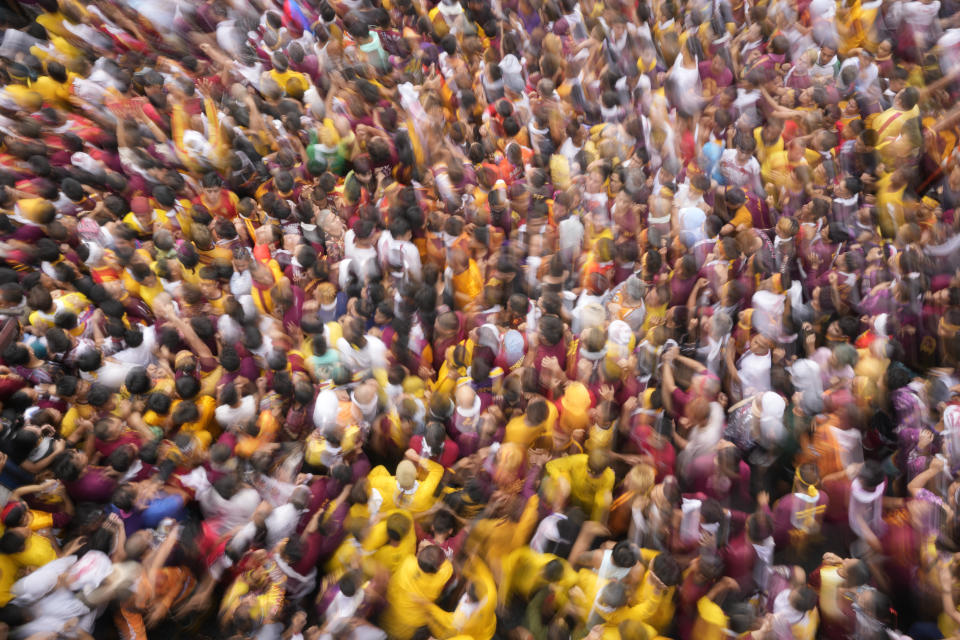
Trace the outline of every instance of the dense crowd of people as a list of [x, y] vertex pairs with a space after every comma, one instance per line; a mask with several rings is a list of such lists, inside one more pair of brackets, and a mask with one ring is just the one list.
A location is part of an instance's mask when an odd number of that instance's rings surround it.
[[960, 106], [960, 3], [949, 0], [35, 0], [0, 5], [0, 486], [0, 636], [21, 639], [191, 637], [332, 640], [722, 640], [960, 638]]

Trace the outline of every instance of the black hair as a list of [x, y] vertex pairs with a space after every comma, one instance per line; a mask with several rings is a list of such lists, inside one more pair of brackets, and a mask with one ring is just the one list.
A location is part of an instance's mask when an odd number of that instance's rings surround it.
[[80, 371], [89, 372], [100, 368], [102, 361], [102, 357], [100, 352], [95, 350], [85, 350], [77, 357], [77, 366]]
[[679, 565], [672, 555], [665, 553], [660, 553], [652, 560], [651, 569], [656, 576], [665, 586], [670, 587], [678, 585], [681, 579], [681, 573]]
[[7, 555], [11, 555], [23, 551], [26, 547], [26, 536], [19, 532], [10, 530], [5, 533], [0, 538], [0, 553]]
[[113, 395], [113, 391], [108, 387], [100, 383], [93, 383], [87, 393], [86, 399], [88, 404], [95, 407], [102, 407], [106, 405]]
[[193, 376], [185, 375], [177, 378], [175, 382], [175, 388], [178, 395], [185, 400], [193, 399], [200, 391], [200, 384]]
[[145, 367], [138, 366], [131, 369], [127, 374], [124, 385], [129, 393], [133, 395], [139, 395], [147, 392], [151, 388], [152, 383]]

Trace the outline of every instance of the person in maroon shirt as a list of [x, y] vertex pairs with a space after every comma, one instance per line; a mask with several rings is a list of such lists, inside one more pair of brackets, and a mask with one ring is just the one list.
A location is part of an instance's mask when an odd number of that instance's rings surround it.
[[448, 558], [456, 557], [466, 538], [469, 529], [465, 527], [457, 531], [455, 516], [451, 512], [442, 509], [435, 513], [426, 528], [422, 528], [419, 523], [414, 522], [418, 543], [418, 549], [424, 543], [436, 545], [442, 549]]
[[677, 606], [675, 619], [677, 620], [676, 637], [680, 640], [690, 640], [697, 614], [697, 602], [708, 593], [713, 586], [724, 574], [724, 563], [722, 558], [710, 549], [702, 548], [700, 556], [694, 559], [690, 566], [684, 574], [683, 580], [677, 592]]
[[52, 467], [54, 474], [64, 485], [70, 498], [76, 502], [92, 502], [105, 504], [110, 501], [118, 485], [114, 471], [106, 467], [90, 465], [87, 455], [77, 450], [70, 450], [60, 453], [54, 460]]
[[747, 518], [746, 525], [742, 533], [730, 539], [720, 552], [726, 567], [725, 573], [739, 582], [741, 594], [750, 594], [766, 590], [769, 570], [772, 566], [773, 540], [773, 522], [767, 502], [769, 497], [762, 492], [757, 498], [758, 510]]
[[428, 458], [448, 469], [452, 468], [460, 457], [460, 449], [456, 442], [448, 437], [443, 425], [438, 422], [432, 422], [427, 425], [425, 435], [414, 435], [410, 441], [410, 450], [416, 453], [416, 455]]
[[95, 448], [98, 454], [104, 459], [108, 458], [112, 452], [127, 444], [132, 444], [139, 450], [145, 440], [148, 441], [153, 439], [152, 433], [147, 437], [132, 429], [127, 429], [122, 421], [114, 416], [108, 416], [97, 421], [94, 426]]

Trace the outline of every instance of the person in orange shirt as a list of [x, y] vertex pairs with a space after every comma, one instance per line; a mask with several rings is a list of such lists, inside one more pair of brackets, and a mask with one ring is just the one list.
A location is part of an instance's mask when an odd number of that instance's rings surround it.
[[451, 252], [450, 268], [453, 272], [451, 281], [455, 308], [462, 309], [477, 299], [483, 288], [483, 277], [480, 269], [476, 262], [472, 259], [462, 249], [456, 249]]

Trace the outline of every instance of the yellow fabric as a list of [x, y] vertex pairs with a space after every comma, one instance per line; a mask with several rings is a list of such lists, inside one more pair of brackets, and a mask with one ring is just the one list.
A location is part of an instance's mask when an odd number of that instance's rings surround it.
[[304, 91], [310, 86], [304, 74], [288, 69], [283, 72], [279, 72], [275, 69], [272, 69], [269, 73], [269, 75], [277, 84], [281, 91], [286, 91], [287, 83], [291, 80], [295, 80]]
[[338, 547], [324, 567], [324, 572], [330, 580], [338, 580], [345, 573], [352, 568], [361, 560], [362, 554], [360, 543], [352, 536], [348, 536], [348, 538]]
[[611, 613], [606, 622], [602, 636], [603, 640], [617, 640], [621, 637], [619, 631], [619, 625], [626, 620], [640, 620], [649, 638], [652, 640], [658, 636], [657, 630], [636, 616], [633, 611], [639, 607], [623, 607]]
[[128, 290], [133, 293], [138, 297], [149, 307], [153, 309], [154, 303], [157, 297], [162, 293], [164, 293], [164, 289], [159, 277], [156, 277], [154, 286], [148, 286], [141, 283], [135, 283], [136, 287], [135, 289], [131, 286]]
[[892, 178], [892, 174], [888, 174], [878, 179], [876, 187], [876, 202], [879, 226], [884, 237], [891, 238], [895, 237], [897, 231], [904, 222], [904, 207], [903, 198], [907, 185], [897, 190], [891, 189], [890, 185]]
[[549, 167], [552, 180], [554, 185], [559, 189], [564, 190], [570, 186], [571, 182], [571, 173], [569, 163], [566, 157], [561, 154], [557, 153], [551, 156], [549, 162]]
[[833, 620], [839, 620], [845, 615], [836, 605], [838, 598], [838, 591], [841, 587], [844, 581], [839, 574], [840, 565], [822, 567], [820, 571], [820, 577], [821, 583], [819, 605], [824, 617]]
[[729, 223], [731, 225], [736, 229], [742, 225], [748, 228], [752, 228], [753, 219], [749, 209], [745, 206], [743, 206], [738, 209]]
[[407, 640], [413, 636], [417, 629], [427, 624], [429, 620], [428, 609], [423, 606], [423, 600], [434, 602], [453, 573], [452, 565], [446, 560], [436, 573], [430, 574], [421, 571], [416, 556], [408, 556], [402, 562], [389, 581], [385, 598], [387, 605], [380, 624], [390, 637], [399, 640]]
[[[765, 183], [771, 183], [779, 189], [787, 187], [791, 184], [793, 170], [795, 165], [790, 160], [786, 149], [782, 148], [778, 150], [772, 148], [767, 152], [761, 165], [761, 174], [762, 178]], [[803, 164], [803, 160], [801, 162], [797, 164]]]
[[11, 589], [18, 578], [19, 568], [18, 564], [9, 555], [0, 554], [0, 606], [5, 605], [14, 598]]
[[[274, 582], [266, 593], [259, 595], [255, 598], [256, 606], [252, 607], [251, 616], [254, 620], [263, 620], [269, 616], [276, 613], [282, 605], [284, 592], [281, 586]], [[250, 591], [249, 585], [243, 578], [239, 578], [230, 586], [221, 603], [221, 611], [226, 611], [238, 603], [240, 599]]]
[[464, 570], [465, 577], [476, 585], [476, 590], [479, 606], [469, 617], [464, 617], [459, 611], [449, 612], [432, 603], [427, 605], [429, 620], [428, 624], [434, 636], [442, 640], [459, 637], [471, 638], [475, 640], [490, 640], [495, 633], [496, 625], [497, 588], [489, 568], [478, 558], [473, 558]]
[[[630, 608], [630, 618], [640, 620], [654, 628], [661, 633], [669, 626], [674, 616], [675, 608], [674, 599], [675, 587], [660, 590], [655, 583], [649, 568], [635, 591], [635, 600], [639, 603], [635, 606]], [[651, 565], [653, 559], [658, 553], [651, 550], [645, 550], [642, 556], [648, 567]]]
[[38, 568], [57, 559], [57, 553], [52, 544], [45, 536], [35, 533], [31, 533], [26, 539], [24, 551], [9, 556], [21, 566], [32, 568]]
[[483, 285], [483, 280], [482, 275], [478, 266], [474, 260], [470, 259], [468, 268], [459, 274], [452, 275], [452, 282], [455, 292], [468, 296], [471, 300], [476, 298], [480, 295]]
[[410, 526], [406, 535], [395, 545], [391, 544], [388, 536], [386, 519], [382, 520], [373, 526], [362, 544], [362, 548], [367, 555], [362, 562], [365, 575], [371, 577], [376, 574], [378, 570], [385, 570], [392, 575], [398, 568], [405, 558], [416, 555], [417, 542], [413, 522], [406, 510], [397, 510], [393, 513], [401, 513], [407, 516]]
[[776, 141], [772, 144], [768, 145], [763, 141], [762, 132], [762, 127], [758, 127], [754, 129], [754, 137], [756, 144], [756, 156], [761, 165], [763, 175], [766, 175], [766, 170], [763, 169], [764, 162], [775, 153], [783, 152], [785, 148], [782, 136], [778, 137]]
[[815, 607], [806, 615], [804, 620], [799, 623], [795, 624], [790, 627], [792, 637], [796, 640], [813, 640], [816, 638], [819, 624], [819, 615], [818, 611]]
[[61, 37], [65, 37], [69, 35], [69, 31], [63, 27], [63, 23], [66, 19], [64, 15], [58, 11], [54, 12], [47, 12], [45, 11], [35, 18], [36, 22], [45, 28], [48, 32]]
[[705, 596], [700, 598], [697, 604], [698, 617], [695, 623], [691, 637], [701, 640], [727, 640], [725, 630], [730, 622], [720, 606]]
[[70, 96], [69, 85], [57, 82], [48, 76], [40, 76], [36, 81], [30, 84], [30, 88], [40, 94], [43, 98], [44, 102], [56, 107], [65, 108], [69, 105], [69, 100]]
[[539, 437], [545, 433], [545, 423], [541, 423], [537, 425], [527, 425], [524, 415], [520, 415], [511, 419], [506, 425], [504, 439], [504, 443], [511, 443], [518, 444], [526, 448], [530, 447]]
[[471, 533], [470, 539], [477, 542], [481, 550], [479, 554], [486, 562], [495, 576], [502, 577], [503, 558], [522, 545], [527, 544], [539, 520], [538, 508], [539, 504], [539, 498], [536, 494], [529, 498], [522, 514], [516, 523], [507, 519], [482, 519], [476, 522]]
[[577, 454], [556, 459], [548, 462], [545, 468], [548, 477], [555, 481], [561, 477], [565, 477], [569, 481], [571, 501], [584, 509], [590, 519], [602, 521], [602, 515], [609, 506], [611, 499], [611, 493], [615, 483], [615, 475], [613, 469], [608, 467], [597, 477], [590, 476], [588, 465], [588, 454]]
[[239, 438], [236, 446], [234, 450], [235, 454], [241, 457], [250, 457], [257, 451], [274, 440], [277, 432], [279, 431], [280, 424], [270, 411], [265, 410], [260, 413], [257, 421], [258, 427], [258, 434], [254, 437], [243, 435]]
[[504, 558], [502, 564], [502, 579], [500, 585], [499, 596], [501, 603], [507, 603], [515, 594], [524, 599], [530, 599], [539, 588], [545, 583], [541, 574], [545, 566], [553, 560], [560, 560], [564, 567], [564, 574], [559, 583], [558, 596], [565, 596], [577, 582], [577, 572], [573, 570], [567, 561], [553, 554], [539, 553], [533, 550], [528, 546], [524, 545], [517, 548]]
[[383, 500], [381, 510], [388, 511], [399, 508], [404, 508], [414, 515], [425, 512], [433, 506], [436, 501], [434, 494], [444, 474], [444, 468], [439, 464], [430, 460], [425, 460], [424, 464], [427, 469], [426, 477], [419, 481], [416, 490], [412, 496], [401, 496], [396, 480], [382, 465], [375, 468], [371, 471], [368, 477], [371, 489], [377, 490]]
[[667, 305], [666, 301], [662, 304], [657, 306], [651, 306], [647, 307], [647, 313], [640, 330], [640, 335], [646, 335], [647, 333], [653, 325], [653, 320], [656, 318], [664, 318], [666, 314]]
[[60, 432], [62, 437], [67, 438], [73, 433], [77, 426], [77, 420], [82, 419], [90, 420], [94, 415], [94, 408], [86, 404], [77, 405], [73, 404], [67, 411], [61, 421]]
[[12, 100], [13, 99], [21, 108], [29, 108], [35, 96], [40, 94], [38, 92], [24, 85], [12, 84], [7, 84], [5, 90]]

